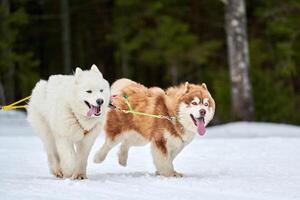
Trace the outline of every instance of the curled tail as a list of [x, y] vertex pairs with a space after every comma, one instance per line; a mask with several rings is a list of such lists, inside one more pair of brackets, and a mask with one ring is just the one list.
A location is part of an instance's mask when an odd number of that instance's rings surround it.
[[27, 110], [29, 111], [34, 108], [33, 107], [37, 108], [41, 107], [38, 105], [41, 105], [44, 101], [46, 98], [46, 93], [47, 81], [43, 80], [42, 80], [37, 83], [32, 92], [31, 98], [28, 105]]
[[120, 79], [114, 82], [111, 87], [111, 94], [114, 95], [120, 95], [122, 94], [122, 90], [127, 87], [131, 85], [137, 84], [137, 83], [131, 80], [125, 78], [121, 78], [123, 79]]

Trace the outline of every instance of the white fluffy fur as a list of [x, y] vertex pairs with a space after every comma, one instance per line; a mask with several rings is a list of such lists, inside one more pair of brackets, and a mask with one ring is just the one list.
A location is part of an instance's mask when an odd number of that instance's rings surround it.
[[[71, 177], [75, 179], [86, 179], [86, 173], [87, 159], [93, 144], [98, 134], [102, 128], [110, 96], [109, 84], [103, 77], [101, 73], [95, 65], [88, 71], [83, 71], [78, 67], [74, 75], [51, 75], [48, 81], [42, 80], [38, 82], [33, 90], [31, 99], [28, 106], [28, 120], [41, 138], [47, 153], [50, 171], [57, 177]], [[96, 100], [100, 98], [105, 100], [101, 107], [101, 116], [92, 115], [90, 118], [87, 115], [89, 108], [84, 101], [86, 101], [91, 105], [97, 105]], [[89, 89], [93, 93], [87, 93]], [[84, 134], [85, 130], [90, 132]]]

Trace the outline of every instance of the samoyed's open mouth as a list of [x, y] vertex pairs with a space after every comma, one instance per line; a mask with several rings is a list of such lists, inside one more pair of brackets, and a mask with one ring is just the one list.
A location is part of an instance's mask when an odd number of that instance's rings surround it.
[[87, 116], [90, 117], [93, 115], [96, 116], [100, 116], [101, 112], [101, 106], [95, 106], [86, 101], [84, 101], [87, 106], [88, 106], [89, 110], [87, 113]]
[[205, 126], [205, 122], [204, 117], [195, 118], [191, 113], [190, 115], [191, 119], [192, 119], [194, 124], [197, 128], [197, 130], [199, 134], [199, 135], [203, 136], [204, 135], [206, 131]]

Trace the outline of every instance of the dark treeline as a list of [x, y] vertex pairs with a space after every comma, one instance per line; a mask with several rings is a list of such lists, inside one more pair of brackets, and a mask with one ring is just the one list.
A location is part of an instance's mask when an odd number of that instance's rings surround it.
[[[111, 83], [119, 77], [128, 77], [149, 86], [167, 87], [181, 82], [188, 81], [194, 83], [206, 83], [212, 92], [217, 104], [216, 123], [242, 119], [300, 124], [300, 75], [299, 71], [300, 57], [300, 0], [256, 0], [246, 1], [247, 34], [248, 43], [244, 43], [249, 49], [249, 69], [250, 87], [252, 91], [253, 111], [251, 118], [239, 118], [235, 116], [232, 104], [232, 95], [233, 80], [230, 71], [227, 44], [227, 34], [231, 32], [226, 28], [226, 24], [234, 26], [236, 22], [226, 20], [226, 11], [230, 10], [228, 4], [233, 0], [171, 0], [149, 1], [127, 0], [0, 0], [0, 105], [11, 102], [22, 97], [29, 95], [32, 88], [39, 78], [47, 79], [50, 74], [71, 73], [77, 66], [86, 69], [95, 63]], [[241, 110], [249, 108], [243, 107], [236, 107]], [[234, 59], [237, 54], [232, 54]], [[238, 27], [237, 32], [242, 31]]]

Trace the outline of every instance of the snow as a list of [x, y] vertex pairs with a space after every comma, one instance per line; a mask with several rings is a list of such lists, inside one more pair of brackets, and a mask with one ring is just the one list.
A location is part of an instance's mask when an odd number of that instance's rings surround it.
[[[84, 181], [62, 180], [55, 178], [48, 173], [46, 157], [40, 141], [35, 135], [25, 119], [25, 114], [13, 111], [14, 112], [0, 112], [0, 169], [2, 175], [0, 181], [0, 200], [13, 199], [86, 199], [93, 200], [136, 199], [140, 200], [175, 199], [238, 200], [281, 200], [300, 199], [300, 127], [281, 124], [239, 122], [207, 128], [207, 135], [203, 137], [197, 136], [193, 142], [181, 152], [175, 162], [175, 168], [184, 174], [184, 178], [170, 178], [158, 177], [153, 174], [155, 170], [151, 159], [149, 146], [132, 148], [129, 154], [129, 162], [126, 168], [117, 165], [117, 149], [113, 150], [102, 164], [96, 165], [89, 159], [88, 174], [89, 179]], [[95, 151], [103, 142], [103, 133], [98, 139], [90, 155], [94, 155]]]

